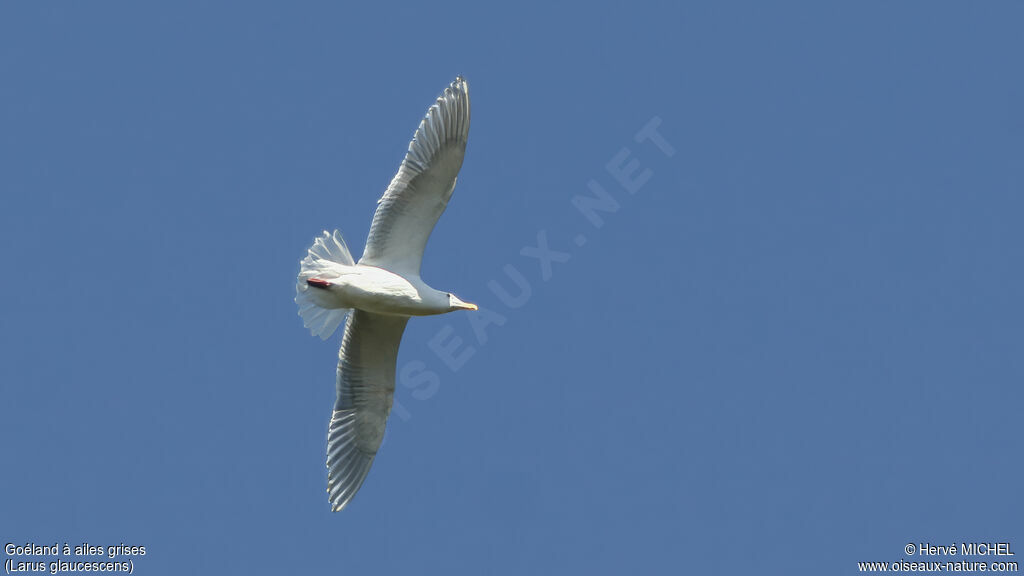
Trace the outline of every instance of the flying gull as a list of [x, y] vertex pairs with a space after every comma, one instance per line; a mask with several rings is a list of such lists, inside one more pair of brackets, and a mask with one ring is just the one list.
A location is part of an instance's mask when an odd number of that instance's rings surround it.
[[431, 106], [418, 128], [395, 177], [378, 203], [362, 258], [356, 264], [338, 230], [318, 237], [301, 263], [295, 299], [305, 326], [322, 339], [328, 338], [346, 318], [337, 371], [337, 398], [328, 431], [327, 459], [329, 500], [333, 511], [340, 511], [349, 503], [366, 478], [382, 440], [393, 399], [397, 352], [408, 317], [440, 314], [458, 310], [478, 310], [476, 305], [464, 302], [452, 294], [429, 287], [420, 277], [421, 260], [427, 240], [450, 198], [464, 157], [470, 122], [470, 106], [467, 82], [459, 76]]

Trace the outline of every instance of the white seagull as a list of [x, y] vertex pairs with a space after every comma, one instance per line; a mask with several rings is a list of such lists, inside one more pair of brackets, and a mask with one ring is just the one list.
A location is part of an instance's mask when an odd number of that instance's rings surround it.
[[393, 400], [397, 353], [408, 317], [479, 309], [449, 293], [431, 288], [420, 277], [421, 260], [427, 240], [450, 198], [464, 157], [470, 122], [470, 106], [467, 82], [459, 76], [440, 96], [421, 122], [398, 171], [378, 203], [362, 258], [356, 264], [338, 230], [318, 237], [301, 263], [295, 299], [305, 326], [324, 340], [330, 336], [347, 316], [337, 370], [337, 398], [328, 431], [327, 462], [329, 499], [333, 511], [344, 509], [364, 482], [381, 442]]

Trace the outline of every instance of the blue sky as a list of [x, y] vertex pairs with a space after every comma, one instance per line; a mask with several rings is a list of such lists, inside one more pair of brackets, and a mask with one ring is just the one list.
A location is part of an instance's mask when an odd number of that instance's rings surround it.
[[[0, 7], [0, 252], [5, 270], [0, 288], [0, 435], [3, 439], [0, 541], [145, 545], [138, 574], [317, 573], [614, 574], [618, 573], [787, 574], [855, 573], [857, 561], [904, 560], [907, 542], [1007, 541], [1024, 549], [1022, 479], [1024, 164], [1021, 4], [1015, 2], [542, 4], [497, 10], [466, 4], [374, 7], [368, 4], [7, 2]], [[324, 454], [339, 336], [323, 343], [303, 329], [292, 300], [299, 259], [321, 229], [340, 229], [358, 255], [376, 205], [426, 108], [458, 73], [470, 81], [474, 122], [458, 187], [427, 248], [422, 276], [488, 311], [411, 320], [400, 349], [397, 400], [385, 442], [364, 487], [346, 511], [332, 515], [326, 500]], [[578, 209], [593, 181], [609, 196], [590, 218]], [[623, 169], [645, 180], [630, 194], [614, 174]], [[635, 137], [653, 121], [661, 141]]]

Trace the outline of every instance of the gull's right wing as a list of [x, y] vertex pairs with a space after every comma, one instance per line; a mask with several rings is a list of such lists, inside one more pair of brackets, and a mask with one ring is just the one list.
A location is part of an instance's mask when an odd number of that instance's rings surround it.
[[422, 257], [429, 236], [448, 203], [464, 158], [470, 122], [470, 106], [467, 82], [459, 76], [443, 93], [421, 121], [398, 172], [381, 199], [374, 216], [363, 256], [359, 263], [383, 268], [402, 275], [419, 275]]

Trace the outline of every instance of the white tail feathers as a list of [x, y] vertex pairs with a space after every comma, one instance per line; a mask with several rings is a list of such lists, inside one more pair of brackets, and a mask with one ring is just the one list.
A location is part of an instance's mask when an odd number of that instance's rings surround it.
[[[304, 281], [321, 273], [329, 273], [332, 268], [331, 263], [353, 266], [355, 263], [339, 231], [335, 230], [332, 234], [325, 230], [320, 237], [316, 238], [307, 255], [301, 262], [300, 278]], [[334, 276], [338, 276], [335, 271]], [[302, 276], [308, 273], [308, 276]]]
[[295, 301], [299, 307], [299, 314], [303, 319], [304, 326], [310, 330], [312, 334], [326, 340], [339, 326], [349, 311], [347, 308], [333, 308], [328, 293], [322, 289], [308, 286], [307, 281], [312, 278], [330, 280], [341, 275], [345, 267], [355, 265], [354, 261], [340, 233], [336, 229], [333, 234], [326, 231], [320, 237], [316, 238], [307, 255], [300, 263], [300, 270], [296, 286], [296, 294]]

